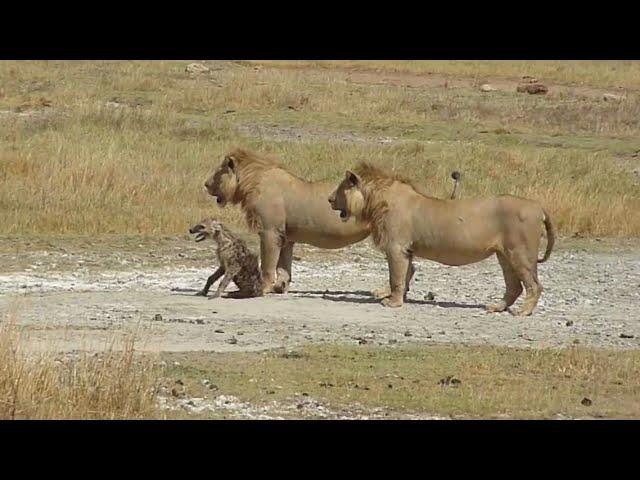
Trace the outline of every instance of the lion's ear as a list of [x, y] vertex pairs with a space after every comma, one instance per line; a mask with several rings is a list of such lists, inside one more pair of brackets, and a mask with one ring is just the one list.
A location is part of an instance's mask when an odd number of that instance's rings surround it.
[[353, 186], [357, 186], [360, 182], [360, 177], [356, 174], [350, 171], [346, 171], [346, 178], [351, 185]]
[[226, 156], [225, 159], [226, 166], [232, 171], [235, 171], [235, 159], [231, 156]]

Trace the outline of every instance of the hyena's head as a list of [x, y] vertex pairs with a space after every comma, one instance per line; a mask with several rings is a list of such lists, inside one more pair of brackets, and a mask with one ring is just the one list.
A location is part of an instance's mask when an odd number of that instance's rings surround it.
[[195, 241], [200, 242], [208, 238], [216, 240], [223, 228], [221, 223], [212, 217], [208, 217], [192, 226], [189, 230], [189, 233], [195, 235]]

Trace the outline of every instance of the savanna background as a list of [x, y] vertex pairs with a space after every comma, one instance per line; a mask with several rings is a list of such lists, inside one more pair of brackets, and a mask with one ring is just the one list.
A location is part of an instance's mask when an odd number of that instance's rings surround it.
[[[579, 240], [640, 250], [640, 61], [0, 61], [0, 253], [8, 259], [2, 271], [22, 271], [31, 253], [57, 249], [98, 252], [97, 268], [105, 268], [117, 257], [151, 249], [166, 253], [188, 241], [187, 226], [214, 211], [213, 200], [204, 193], [203, 183], [231, 148], [242, 147], [270, 154], [301, 178], [337, 182], [358, 160], [367, 160], [421, 181], [436, 198], [449, 195], [453, 169], [462, 172], [462, 198], [507, 193], [539, 200], [551, 214], [560, 236], [559, 248], [571, 248]], [[620, 353], [585, 350], [531, 352], [490, 347], [391, 348], [332, 345], [303, 347], [298, 355], [283, 356], [282, 352], [194, 354], [187, 358], [159, 352], [154, 360], [135, 354], [129, 339], [113, 350], [115, 340], [96, 357], [84, 353], [71, 359], [21, 350], [19, 311], [12, 307], [3, 314], [0, 379], [6, 398], [0, 397], [0, 418], [142, 418], [182, 415], [170, 410], [159, 410], [153, 397], [176, 378], [210, 394], [223, 392], [253, 403], [261, 400], [249, 378], [282, 376], [283, 391], [272, 393], [280, 400], [304, 391], [338, 406], [351, 405], [354, 395], [363, 406], [390, 407], [396, 416], [408, 410], [440, 415], [541, 417], [586, 414], [571, 396], [585, 383], [596, 382], [605, 393], [601, 416], [635, 416], [640, 410], [635, 399], [640, 390], [637, 349]], [[421, 387], [420, 381], [390, 388], [385, 375], [411, 376], [427, 367], [425, 355], [430, 365], [460, 362], [479, 385], [475, 390], [443, 394], [442, 385]], [[244, 220], [236, 207], [214, 212], [235, 230], [246, 235]], [[544, 96], [518, 92], [517, 87], [532, 78], [549, 88]], [[214, 372], [219, 379], [215, 389], [196, 383], [198, 369]], [[339, 366], [350, 359], [363, 377], [357, 382]], [[562, 394], [545, 390], [558, 377]], [[280, 414], [295, 417], [304, 409]], [[324, 375], [335, 380], [315, 381]], [[369, 382], [367, 391], [357, 386]]]

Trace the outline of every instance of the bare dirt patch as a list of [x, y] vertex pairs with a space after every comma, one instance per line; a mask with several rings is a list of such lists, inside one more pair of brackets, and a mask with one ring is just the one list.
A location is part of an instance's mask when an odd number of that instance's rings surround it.
[[[189, 260], [194, 254], [182, 254], [182, 264], [148, 266], [131, 258], [127, 263], [101, 268], [95, 258], [76, 256], [77, 269], [55, 271], [36, 265], [0, 272], [0, 310], [17, 312], [22, 326], [38, 349], [55, 344], [70, 351], [99, 341], [107, 332], [139, 330], [145, 337], [143, 349], [155, 351], [188, 351], [199, 350], [219, 352], [252, 351], [322, 342], [383, 345], [406, 343], [447, 343], [545, 348], [578, 345], [624, 349], [640, 347], [640, 318], [636, 310], [640, 300], [640, 253], [636, 250], [612, 253], [596, 253], [585, 251], [557, 251], [540, 269], [540, 278], [546, 290], [533, 316], [526, 318], [484, 312], [483, 305], [502, 296], [504, 286], [498, 262], [491, 260], [464, 267], [449, 267], [420, 260], [408, 302], [400, 309], [385, 309], [369, 293], [387, 283], [387, 268], [383, 257], [364, 243], [323, 257], [313, 248], [297, 249], [290, 294], [242, 300], [225, 298], [211, 300], [194, 296], [213, 269]], [[197, 258], [210, 254], [203, 248]]]

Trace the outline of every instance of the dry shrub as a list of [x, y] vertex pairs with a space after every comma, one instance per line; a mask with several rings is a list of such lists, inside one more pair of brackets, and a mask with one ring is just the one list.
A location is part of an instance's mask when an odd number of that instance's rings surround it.
[[0, 326], [0, 419], [137, 419], [158, 417], [155, 399], [159, 372], [151, 358], [135, 354], [134, 339], [130, 338], [120, 341], [113, 339], [104, 350], [97, 353], [81, 352], [71, 355], [30, 351], [14, 319], [6, 319]]

